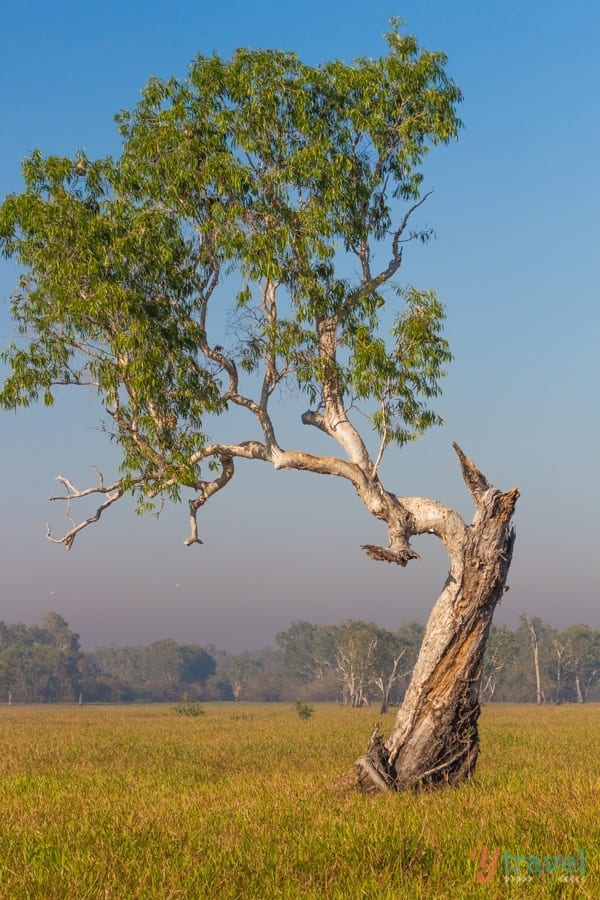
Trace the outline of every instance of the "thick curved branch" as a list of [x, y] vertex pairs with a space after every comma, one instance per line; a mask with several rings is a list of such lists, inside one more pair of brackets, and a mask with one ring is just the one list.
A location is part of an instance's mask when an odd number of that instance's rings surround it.
[[434, 534], [441, 540], [451, 556], [454, 553], [462, 551], [467, 534], [468, 527], [460, 514], [454, 510], [437, 501], [420, 497], [397, 497], [398, 502], [411, 515], [412, 523], [412, 535]]
[[394, 498], [401, 513], [388, 520], [388, 529], [390, 541], [388, 547], [368, 544], [361, 546], [372, 559], [405, 566], [412, 560], [420, 558], [410, 545], [410, 537], [424, 533], [434, 534], [442, 540], [449, 554], [451, 560], [460, 556], [466, 539], [467, 527], [460, 515], [437, 501], [419, 497], [398, 497]]
[[189, 501], [190, 519], [190, 533], [188, 537], [184, 542], [184, 545], [189, 546], [196, 543], [201, 544], [203, 543], [198, 535], [197, 516], [198, 509], [205, 504], [210, 497], [227, 485], [234, 475], [234, 471], [233, 456], [222, 451], [219, 455], [222, 467], [220, 475], [215, 480], [201, 482], [199, 487], [200, 491], [199, 495], [195, 498]]
[[324, 414], [316, 413], [310, 410], [302, 416], [303, 423], [314, 425], [327, 433], [343, 448], [350, 461], [358, 466], [366, 472], [371, 470], [373, 465], [363, 439], [348, 418], [344, 404], [343, 395], [339, 382], [336, 357], [338, 342], [337, 330], [340, 324], [336, 316], [325, 317], [315, 316], [315, 322], [318, 339], [319, 354], [324, 366], [322, 386], [324, 409]]
[[[355, 463], [338, 457], [322, 456], [294, 450], [284, 450], [276, 446], [270, 448], [259, 442], [250, 441], [235, 445], [209, 445], [202, 451], [201, 456], [215, 455], [257, 459], [272, 463], [274, 469], [293, 469], [341, 477], [352, 483], [360, 499], [371, 514], [388, 524], [389, 543], [387, 547], [367, 544], [361, 546], [372, 559], [404, 565], [420, 556], [410, 547], [410, 537], [422, 534], [434, 534], [443, 542], [451, 561], [451, 573], [454, 574], [455, 560], [461, 560], [469, 528], [459, 513], [439, 502], [428, 498], [397, 496], [386, 491], [377, 477], [372, 476]], [[464, 475], [465, 471], [475, 487], [483, 491], [491, 488], [495, 495], [516, 501], [516, 489], [504, 495], [492, 488], [470, 459], [455, 445]], [[323, 428], [320, 413], [304, 413], [303, 419], [311, 419], [310, 423]], [[219, 488], [215, 488], [202, 501], [201, 505]]]
[[[212, 457], [220, 460], [221, 472], [215, 479], [197, 482], [198, 495], [189, 501], [190, 533], [184, 543], [188, 546], [202, 542], [198, 535], [197, 512], [210, 498], [228, 484], [235, 472], [234, 458], [252, 459], [271, 463], [274, 469], [296, 469], [329, 476], [334, 475], [348, 480], [369, 512], [387, 525], [389, 538], [388, 547], [371, 544], [361, 545], [371, 559], [404, 565], [419, 557], [409, 544], [412, 536], [426, 533], [435, 534], [444, 543], [451, 560], [451, 575], [458, 576], [454, 570], [462, 557], [470, 529], [458, 513], [435, 500], [419, 497], [396, 496], [385, 490], [378, 477], [354, 462], [338, 457], [318, 455], [295, 450], [287, 450], [258, 441], [245, 441], [237, 444], [209, 444], [196, 453], [190, 459], [192, 466]], [[122, 496], [125, 490], [122, 480], [106, 486], [99, 471], [99, 485], [79, 491], [66, 476], [59, 475], [56, 479], [65, 486], [67, 493], [49, 499], [66, 501], [70, 511], [70, 501], [95, 494], [103, 495], [105, 499], [93, 515], [76, 524], [61, 538], [52, 538], [50, 528], [46, 523], [48, 539], [55, 543], [64, 543], [69, 550], [77, 534], [87, 526], [98, 521], [105, 510]], [[514, 506], [518, 493], [517, 489], [502, 494], [490, 485], [474, 464], [458, 446], [454, 444], [465, 479], [477, 504], [476, 519], [481, 510], [496, 502]], [[318, 413], [306, 415], [316, 418], [310, 424], [321, 426], [316, 420]]]
[[291, 468], [309, 471], [319, 474], [336, 475], [347, 479], [353, 484], [361, 500], [372, 515], [387, 524], [390, 542], [387, 548], [369, 544], [363, 546], [369, 556], [376, 560], [396, 563], [404, 566], [412, 559], [419, 559], [418, 555], [409, 545], [410, 536], [421, 532], [416, 528], [410, 508], [404, 506], [401, 500], [385, 490], [377, 477], [373, 477], [358, 464], [335, 457], [314, 456], [304, 452], [279, 450], [271, 456], [274, 468]]
[[214, 443], [206, 446], [191, 456], [190, 463], [195, 464], [204, 459], [215, 456], [220, 458], [226, 456], [248, 459], [256, 459], [264, 461], [269, 461], [268, 449], [266, 445], [258, 441], [249, 440], [235, 444], [222, 444]]

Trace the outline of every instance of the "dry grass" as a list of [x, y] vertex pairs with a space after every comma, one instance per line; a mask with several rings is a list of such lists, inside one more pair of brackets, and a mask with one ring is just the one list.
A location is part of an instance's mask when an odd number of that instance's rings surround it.
[[[347, 710], [331, 705], [317, 705], [313, 718], [302, 722], [292, 705], [206, 704], [204, 717], [175, 716], [172, 706], [130, 707], [16, 707], [0, 709], [0, 805], [0, 896], [13, 900], [173, 898], [344, 898], [394, 898], [600, 897], [600, 709], [596, 706], [548, 708], [502, 706], [486, 707], [481, 719], [482, 753], [475, 779], [459, 788], [430, 794], [365, 797], [335, 789], [340, 775], [365, 748], [375, 715], [373, 710]], [[482, 845], [525, 856], [566, 855], [585, 851], [586, 874], [581, 884], [559, 874], [521, 874], [530, 881], [504, 880], [501, 856], [490, 884], [476, 884], [472, 849]]]

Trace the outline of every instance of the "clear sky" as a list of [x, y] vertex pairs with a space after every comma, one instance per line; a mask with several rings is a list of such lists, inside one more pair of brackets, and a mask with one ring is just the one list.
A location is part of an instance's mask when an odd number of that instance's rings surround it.
[[[435, 229], [436, 241], [412, 249], [402, 277], [422, 288], [434, 288], [447, 305], [447, 333], [456, 356], [437, 407], [447, 423], [404, 451], [390, 451], [381, 470], [385, 485], [396, 493], [430, 495], [472, 515], [450, 443], [456, 439], [498, 487], [520, 486], [515, 554], [508, 592], [494, 619], [515, 626], [522, 611], [559, 626], [582, 621], [600, 628], [599, 423], [598, 408], [600, 161], [600, 5], [593, 0], [487, 0], [406, 0], [402, 2], [307, 0], [301, 3], [186, 0], [84, 3], [25, 1], [0, 4], [0, 83], [2, 87], [0, 195], [21, 189], [19, 163], [31, 150], [70, 155], [80, 146], [92, 157], [119, 152], [113, 114], [134, 104], [149, 76], [183, 75], [196, 52], [229, 55], [237, 46], [295, 49], [306, 62], [380, 55], [389, 16], [400, 15], [423, 45], [449, 54], [449, 72], [465, 92], [460, 114], [466, 126], [458, 143], [433, 151], [425, 167], [425, 187], [434, 189], [421, 221]], [[359, 546], [386, 538], [346, 483], [300, 473], [274, 472], [259, 464], [239, 464], [237, 478], [203, 510], [200, 524], [204, 547], [185, 548], [187, 507], [167, 508], [159, 518], [137, 518], [129, 506], [113, 507], [98, 525], [81, 534], [70, 553], [45, 541], [44, 519], [63, 526], [63, 511], [46, 502], [60, 471], [82, 486], [93, 482], [95, 463], [109, 478], [115, 475], [116, 453], [95, 429], [99, 416], [91, 396], [63, 397], [57, 407], [0, 415], [0, 619], [34, 623], [52, 608], [65, 617], [87, 647], [109, 643], [144, 643], [164, 637], [238, 649], [265, 646], [296, 618], [328, 623], [363, 617], [391, 629], [412, 618], [425, 621], [447, 571], [445, 555], [432, 537], [414, 542], [423, 559], [405, 570], [369, 561]], [[6, 301], [16, 280], [13, 267], [0, 264], [0, 345], [13, 334]], [[278, 411], [290, 440], [310, 440], [289, 418], [298, 408], [283, 403]]]

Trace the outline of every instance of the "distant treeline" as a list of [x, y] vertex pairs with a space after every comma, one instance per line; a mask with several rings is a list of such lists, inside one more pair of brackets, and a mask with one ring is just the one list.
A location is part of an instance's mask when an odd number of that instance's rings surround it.
[[[318, 625], [296, 620], [288, 630], [277, 635], [277, 648], [232, 654], [209, 645], [181, 644], [169, 638], [142, 647], [112, 646], [82, 652], [78, 637], [60, 615], [51, 611], [39, 626], [8, 625], [0, 621], [0, 699], [8, 703], [178, 701], [185, 697], [198, 700], [315, 701], [338, 701], [355, 707], [377, 703], [384, 708], [402, 701], [425, 629], [413, 621], [392, 632], [368, 622], [350, 620], [338, 625]], [[493, 626], [488, 643], [481, 686], [482, 701], [553, 702], [600, 701], [600, 632], [578, 624], [557, 632], [539, 619], [523, 617], [517, 630]]]

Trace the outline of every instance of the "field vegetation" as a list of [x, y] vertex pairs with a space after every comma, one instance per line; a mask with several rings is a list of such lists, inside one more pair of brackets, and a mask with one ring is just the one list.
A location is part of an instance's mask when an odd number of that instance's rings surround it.
[[[316, 703], [312, 716], [301, 718], [294, 704], [203, 704], [204, 716], [177, 716], [173, 705], [135, 706], [13, 706], [0, 709], [1, 756], [0, 896], [11, 899], [161, 898], [345, 898], [403, 898], [600, 897], [600, 708], [594, 704], [566, 706], [494, 705], [483, 709], [481, 723], [482, 753], [474, 778], [460, 787], [429, 793], [364, 796], [347, 791], [338, 759], [352, 760], [363, 752], [376, 711]], [[381, 721], [384, 729], [392, 726], [393, 710]], [[486, 847], [488, 864], [500, 847], [495, 867], [484, 866]]]

